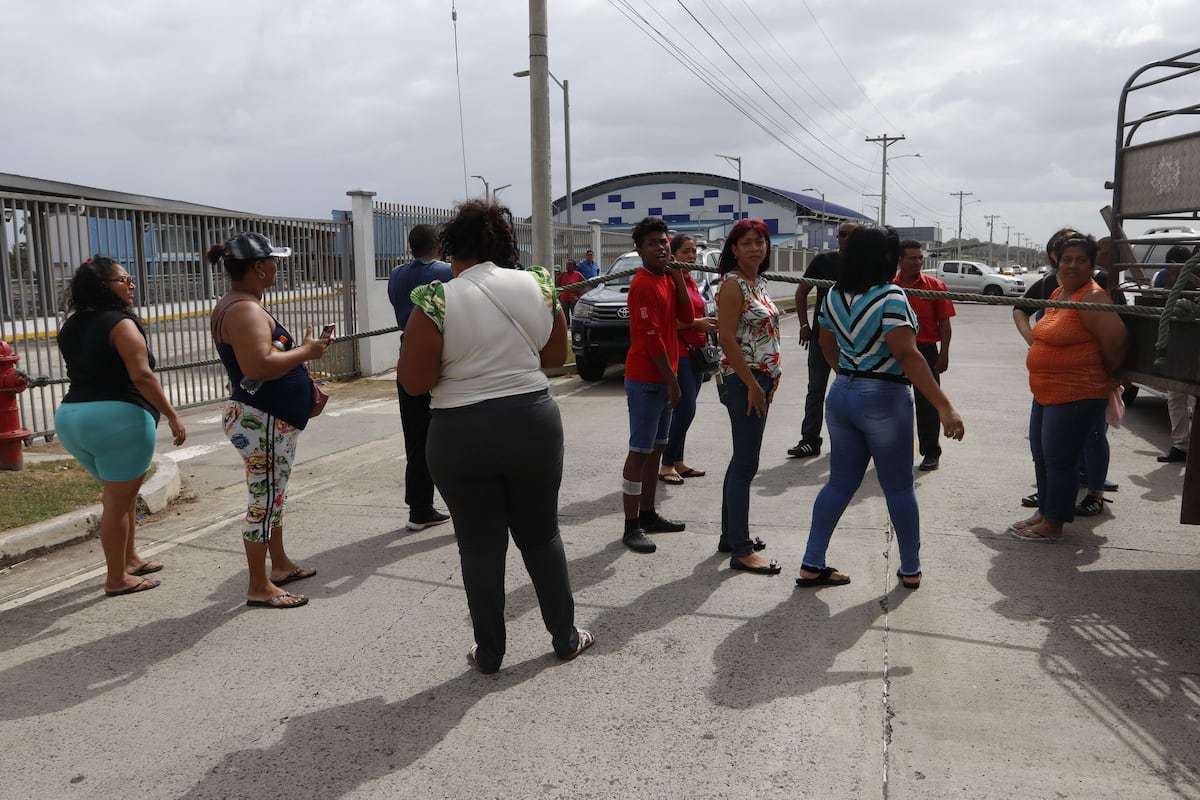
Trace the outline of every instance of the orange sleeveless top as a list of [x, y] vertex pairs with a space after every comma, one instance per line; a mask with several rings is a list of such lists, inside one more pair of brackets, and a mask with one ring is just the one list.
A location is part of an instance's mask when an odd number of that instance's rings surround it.
[[[1109, 378], [1102, 362], [1099, 342], [1084, 325], [1077, 311], [1069, 309], [1046, 308], [1043, 316], [1033, 328], [1033, 343], [1028, 353], [1026, 363], [1029, 374], [1030, 387], [1036, 401], [1043, 405], [1061, 404], [1086, 399], [1104, 399], [1109, 394]], [[1077, 303], [1083, 295], [1090, 291], [1101, 290], [1097, 283], [1090, 281], [1068, 299]], [[1059, 299], [1063, 290], [1060, 286], [1051, 296], [1052, 301]]]

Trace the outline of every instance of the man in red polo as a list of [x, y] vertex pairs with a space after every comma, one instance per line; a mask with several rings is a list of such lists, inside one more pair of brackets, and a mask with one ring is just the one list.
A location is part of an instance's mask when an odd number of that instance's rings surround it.
[[[909, 295], [908, 300], [918, 319], [917, 348], [927, 361], [934, 376], [940, 386], [940, 376], [948, 367], [951, 326], [950, 318], [956, 313], [952, 302], [947, 298], [930, 299]], [[919, 448], [922, 458], [918, 470], [929, 471], [938, 469], [942, 450], [940, 443], [941, 427], [936, 408], [914, 387], [914, 400]], [[898, 273], [894, 282], [902, 288], [932, 291], [947, 291], [946, 285], [936, 278], [923, 274], [924, 257], [921, 244], [914, 240], [905, 240], [900, 243], [901, 253]]]

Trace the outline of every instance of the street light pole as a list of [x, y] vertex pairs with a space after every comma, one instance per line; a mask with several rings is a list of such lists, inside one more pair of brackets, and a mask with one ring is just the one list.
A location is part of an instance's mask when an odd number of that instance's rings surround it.
[[494, 204], [497, 201], [498, 195], [501, 191], [512, 186], [512, 184], [505, 184], [498, 187], [492, 191], [492, 200]]
[[473, 175], [469, 177], [480, 179], [484, 185], [484, 197], [485, 201], [491, 199], [491, 194], [488, 181], [484, 177], [480, 175]]
[[[573, 201], [571, 167], [570, 118], [569, 93], [569, 80], [565, 79], [561, 81], [554, 76], [552, 72], [547, 69], [548, 77], [552, 80], [562, 89], [564, 98], [564, 129], [565, 151], [565, 190], [567, 209], [567, 226], [573, 225]], [[528, 77], [530, 73], [529, 69], [513, 73], [514, 77]]]
[[737, 220], [740, 221], [743, 214], [742, 207], [742, 158], [739, 156], [731, 156], [719, 154], [713, 154], [716, 156], [724, 159], [731, 164], [736, 163], [738, 174], [738, 205]]

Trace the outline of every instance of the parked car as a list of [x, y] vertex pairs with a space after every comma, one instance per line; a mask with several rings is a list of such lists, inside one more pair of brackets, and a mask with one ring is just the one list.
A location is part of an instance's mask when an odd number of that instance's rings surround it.
[[1135, 257], [1139, 265], [1145, 265], [1144, 274], [1147, 281], [1152, 280], [1158, 270], [1164, 268], [1167, 253], [1174, 245], [1183, 245], [1190, 248], [1200, 242], [1200, 231], [1185, 226], [1152, 227], [1142, 234], [1130, 237]]
[[[571, 323], [571, 342], [577, 372], [584, 381], [596, 381], [601, 379], [609, 364], [624, 363], [630, 344], [629, 313], [627, 299], [632, 274], [599, 284], [581, 296], [575, 307]], [[692, 274], [706, 303], [706, 316], [716, 316], [714, 285], [718, 276], [714, 273], [695, 270]], [[608, 274], [641, 267], [641, 258], [635, 250], [618, 257], [604, 273]], [[719, 260], [720, 250], [701, 247], [697, 257], [697, 267], [715, 270]]]
[[944, 282], [950, 291], [964, 292], [996, 296], [1022, 296], [1026, 288], [1024, 280], [1015, 276], [1005, 275], [993, 268], [980, 262], [950, 260], [941, 262], [937, 268], [936, 277]]

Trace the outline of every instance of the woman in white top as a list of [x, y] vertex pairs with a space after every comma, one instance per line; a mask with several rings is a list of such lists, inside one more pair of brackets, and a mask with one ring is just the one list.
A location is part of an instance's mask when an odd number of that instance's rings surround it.
[[563, 431], [558, 408], [548, 392], [548, 381], [541, 368], [564, 364], [567, 350], [566, 323], [555, 294], [552, 278], [544, 268], [514, 269], [518, 254], [509, 209], [477, 199], [463, 203], [439, 234], [442, 256], [450, 261], [454, 279], [446, 284], [435, 282], [413, 290], [414, 311], [407, 327], [397, 375], [408, 394], [431, 393], [431, 420], [426, 453], [432, 477], [448, 507], [455, 530], [475, 640], [467, 658], [480, 673], [498, 672], [506, 651], [504, 569], [510, 531], [530, 574], [556, 655], [570, 661], [595, 642], [591, 632], [575, 628], [573, 598], [556, 514], [563, 461]]

